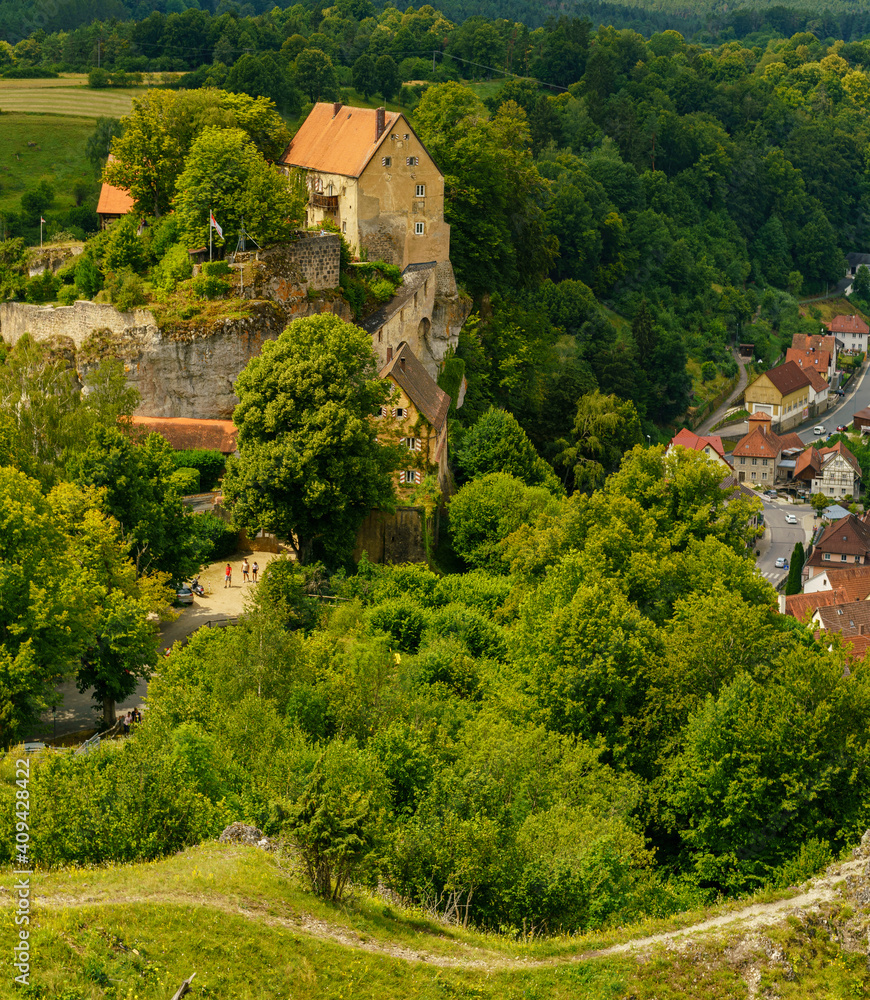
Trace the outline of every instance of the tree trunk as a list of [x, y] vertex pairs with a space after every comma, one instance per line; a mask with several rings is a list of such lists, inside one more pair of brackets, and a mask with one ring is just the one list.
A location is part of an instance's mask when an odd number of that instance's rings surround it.
[[109, 729], [116, 723], [115, 700], [109, 697], [103, 697], [103, 711], [104, 723]]

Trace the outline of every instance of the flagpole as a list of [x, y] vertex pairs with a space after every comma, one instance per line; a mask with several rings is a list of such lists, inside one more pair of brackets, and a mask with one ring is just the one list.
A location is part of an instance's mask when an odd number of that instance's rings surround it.
[[212, 262], [212, 233], [213, 229], [212, 222], [212, 211], [210, 207], [209, 214], [209, 261]]
[[43, 244], [43, 219], [41, 216], [40, 221], [40, 247], [42, 250]]

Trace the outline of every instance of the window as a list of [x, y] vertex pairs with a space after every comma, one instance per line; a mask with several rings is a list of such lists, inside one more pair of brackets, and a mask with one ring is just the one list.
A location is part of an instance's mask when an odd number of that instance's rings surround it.
[[841, 562], [847, 562], [847, 556], [846, 554], [842, 554], [841, 557]]
[[407, 414], [406, 408], [398, 407], [394, 409], [394, 414], [397, 419], [404, 419]]
[[823, 556], [824, 560], [829, 560], [832, 558], [831, 557], [830, 553], [824, 553]]
[[416, 481], [416, 475], [414, 470], [406, 470], [401, 473], [401, 482], [408, 484], [414, 484]]
[[399, 141], [400, 137], [398, 134], [393, 134], [391, 137], [393, 141]]
[[342, 221], [342, 232], [345, 233], [347, 232], [347, 225], [346, 221]]
[[768, 472], [764, 471], [761, 476], [762, 480], [766, 480], [767, 478], [767, 473]]
[[409, 134], [404, 134], [402, 138], [406, 141], [408, 141], [410, 137]]
[[423, 235], [425, 231], [425, 224], [422, 222], [415, 222], [415, 235]]
[[757, 458], [752, 458], [751, 463], [754, 466], [756, 466], [758, 461]]
[[417, 184], [416, 189], [415, 196], [418, 198], [425, 198], [425, 184]]
[[762, 460], [762, 465], [765, 467], [769, 466], [768, 465], [768, 461], [770, 461], [766, 458]]
[[403, 439], [401, 443], [411, 451], [420, 451], [422, 446], [421, 439], [412, 437]]
[[415, 166], [419, 164], [419, 157], [415, 156], [411, 156], [406, 158], [406, 165]]
[[329, 196], [333, 196], [334, 192], [334, 186], [332, 182], [330, 182], [328, 186], [328, 194]]
[[386, 156], [382, 158], [382, 166], [387, 167], [391, 167], [391, 156]]

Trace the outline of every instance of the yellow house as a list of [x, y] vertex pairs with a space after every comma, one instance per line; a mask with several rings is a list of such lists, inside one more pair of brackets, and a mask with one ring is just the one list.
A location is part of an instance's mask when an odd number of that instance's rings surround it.
[[447, 463], [448, 451], [447, 415], [452, 400], [434, 381], [406, 343], [401, 343], [392, 358], [380, 372], [380, 377], [391, 381], [396, 389], [389, 407], [382, 408], [381, 417], [390, 428], [390, 432], [408, 454], [398, 473], [398, 488], [400, 496], [410, 494], [428, 473], [436, 475], [441, 493], [448, 492], [449, 480]]
[[287, 172], [293, 167], [306, 170], [309, 197], [306, 225], [317, 225], [328, 219], [335, 223], [351, 245], [367, 253], [369, 260], [382, 260], [404, 269], [412, 264], [449, 261], [450, 226], [444, 221], [444, 177], [403, 113], [353, 107], [337, 103], [317, 103], [279, 160]]
[[809, 418], [811, 382], [806, 372], [793, 361], [789, 361], [759, 376], [746, 389], [744, 395], [746, 408], [750, 414], [763, 413], [771, 417], [771, 423], [779, 426], [781, 432]]

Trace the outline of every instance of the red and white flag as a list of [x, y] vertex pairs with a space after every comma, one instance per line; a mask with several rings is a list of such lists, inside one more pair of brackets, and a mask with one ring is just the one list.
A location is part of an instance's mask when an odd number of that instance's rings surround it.
[[45, 224], [46, 220], [42, 217], [40, 217], [40, 222], [41, 224]]
[[214, 217], [213, 213], [210, 210], [210, 223], [213, 228], [218, 232], [219, 237], [223, 238], [223, 233], [222, 229], [217, 222]]

